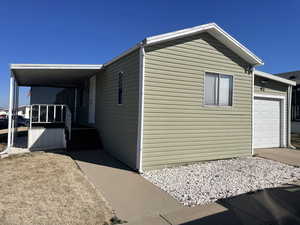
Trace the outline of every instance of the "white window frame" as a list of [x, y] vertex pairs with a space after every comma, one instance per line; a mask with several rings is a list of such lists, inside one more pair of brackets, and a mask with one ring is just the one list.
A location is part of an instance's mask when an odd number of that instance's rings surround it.
[[[203, 104], [204, 106], [213, 107], [233, 107], [234, 103], [234, 75], [225, 73], [218, 72], [206, 71], [204, 72], [203, 87]], [[221, 75], [230, 76], [231, 76], [232, 80], [232, 84], [231, 99], [231, 105], [220, 105], [219, 102], [219, 85], [220, 77]], [[206, 75], [208, 74], [213, 74], [218, 76], [218, 84], [217, 86], [218, 90], [215, 90], [216, 94], [216, 100], [217, 104], [206, 104], [205, 93], [205, 83]]]

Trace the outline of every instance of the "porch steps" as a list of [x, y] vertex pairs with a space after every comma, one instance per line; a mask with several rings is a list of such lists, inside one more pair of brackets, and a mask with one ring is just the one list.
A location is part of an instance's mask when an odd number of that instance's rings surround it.
[[67, 142], [67, 150], [70, 151], [76, 151], [93, 150], [100, 149], [102, 145], [101, 144], [100, 137], [96, 128], [73, 128], [71, 132], [71, 140]]

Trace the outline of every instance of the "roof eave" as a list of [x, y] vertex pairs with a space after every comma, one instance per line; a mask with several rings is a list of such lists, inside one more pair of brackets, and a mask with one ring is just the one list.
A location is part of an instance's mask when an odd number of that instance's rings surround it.
[[265, 78], [277, 81], [278, 82], [284, 83], [288, 85], [295, 86], [296, 86], [296, 82], [294, 81], [289, 80], [275, 75], [261, 71], [257, 70], [255, 70], [255, 75]]
[[248, 49], [240, 43], [216, 24], [214, 23], [211, 23], [203, 25], [177, 31], [159, 35], [154, 36], [146, 38], [145, 40], [145, 44], [148, 45], [152, 45], [160, 43], [166, 41], [168, 41], [188, 36], [197, 34], [198, 33], [207, 32], [209, 33], [217, 39], [222, 42], [223, 42], [227, 43], [227, 47], [234, 51], [237, 54], [251, 65], [256, 66], [264, 65], [263, 61]]
[[103, 66], [104, 65], [98, 64], [92, 64], [94, 65], [88, 64], [10, 64], [10, 68], [11, 70], [24, 69], [76, 69], [95, 70], [100, 70]]

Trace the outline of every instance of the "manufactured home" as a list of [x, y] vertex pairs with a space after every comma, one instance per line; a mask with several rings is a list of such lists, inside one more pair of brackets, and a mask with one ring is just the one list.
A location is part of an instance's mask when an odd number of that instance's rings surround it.
[[207, 160], [211, 160], [253, 155], [256, 148], [277, 148], [290, 146], [290, 111], [291, 91], [295, 82], [256, 70], [257, 66], [263, 65], [263, 61], [217, 25], [212, 23], [147, 38], [112, 60], [104, 64], [95, 65], [11, 64], [10, 115], [10, 131], [8, 139], [8, 153], [14, 146], [15, 132], [13, 116], [17, 101], [18, 86], [31, 86], [31, 107], [30, 126], [28, 134], [28, 149], [68, 148], [68, 144], [85, 139], [73, 133], [75, 129], [83, 135], [90, 130], [95, 130], [102, 148], [132, 168], [140, 172], [151, 169]]

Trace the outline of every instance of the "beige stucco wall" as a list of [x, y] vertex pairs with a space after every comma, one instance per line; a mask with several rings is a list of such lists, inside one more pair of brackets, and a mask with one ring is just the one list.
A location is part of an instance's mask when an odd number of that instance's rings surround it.
[[[143, 164], [144, 170], [198, 161], [219, 159], [251, 155], [252, 129], [251, 117], [252, 105], [252, 75], [244, 70], [248, 65], [239, 57], [214, 38], [205, 32], [199, 35], [165, 43], [146, 48], [145, 64], [144, 111]], [[216, 72], [234, 75], [233, 107], [204, 106], [204, 72]]]

